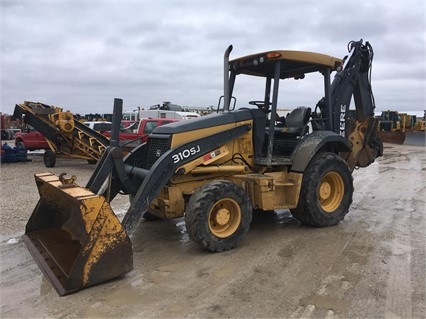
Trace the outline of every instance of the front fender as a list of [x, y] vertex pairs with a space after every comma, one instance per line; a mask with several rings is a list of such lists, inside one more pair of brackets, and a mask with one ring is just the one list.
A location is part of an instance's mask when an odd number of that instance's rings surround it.
[[349, 142], [342, 136], [334, 132], [330, 131], [315, 131], [310, 134], [305, 136], [304, 136], [300, 142], [293, 151], [291, 155], [292, 162], [291, 171], [303, 173], [305, 169], [310, 161], [319, 151], [340, 152], [351, 152], [351, 146]]

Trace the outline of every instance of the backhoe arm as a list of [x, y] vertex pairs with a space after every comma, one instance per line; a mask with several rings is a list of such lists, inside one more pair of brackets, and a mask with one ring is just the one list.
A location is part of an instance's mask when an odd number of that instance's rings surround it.
[[[382, 155], [383, 151], [383, 147], [381, 141], [377, 138], [375, 129], [377, 124], [374, 115], [375, 104], [371, 86], [371, 71], [373, 55], [373, 50], [368, 41], [364, 45], [362, 40], [358, 41], [351, 41], [348, 45], [348, 49], [351, 55], [344, 58], [344, 68], [336, 74], [331, 86], [331, 101], [332, 127], [326, 128], [335, 132], [345, 137], [351, 144], [352, 148], [352, 152], [342, 154], [352, 171], [356, 167], [363, 167], [367, 166], [373, 162], [375, 158]], [[353, 95], [355, 106], [355, 117], [351, 122], [349, 108], [351, 101]], [[317, 105], [320, 109], [322, 114], [326, 114], [324, 99], [321, 99]]]
[[347, 117], [352, 96], [354, 97], [356, 112], [356, 120], [361, 121], [374, 117], [375, 104], [371, 86], [370, 78], [373, 55], [373, 51], [371, 46], [368, 42], [364, 45], [361, 40], [357, 42], [353, 41], [349, 43], [348, 48], [350, 53], [350, 57], [345, 57], [345, 61], [343, 70], [337, 73], [331, 85], [333, 124], [332, 130], [344, 136], [347, 130], [344, 121]]

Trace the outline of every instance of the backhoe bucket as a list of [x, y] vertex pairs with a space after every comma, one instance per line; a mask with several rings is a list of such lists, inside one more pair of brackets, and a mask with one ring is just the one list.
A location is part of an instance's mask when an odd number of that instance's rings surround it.
[[122, 275], [133, 269], [133, 258], [131, 242], [123, 227], [104, 197], [95, 194], [89, 190], [73, 183], [73, 181], [66, 183], [54, 174], [48, 173], [34, 175], [40, 196], [39, 201], [26, 226], [26, 230], [23, 239], [29, 251], [43, 272], [57, 290], [58, 294], [62, 296], [90, 286], [98, 284]]

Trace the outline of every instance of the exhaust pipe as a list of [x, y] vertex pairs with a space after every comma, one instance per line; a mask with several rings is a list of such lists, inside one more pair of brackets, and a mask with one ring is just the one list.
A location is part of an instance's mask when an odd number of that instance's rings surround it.
[[229, 56], [234, 46], [230, 45], [225, 52], [224, 57], [224, 112], [225, 112], [229, 111], [230, 103], [230, 95], [229, 74]]
[[118, 147], [119, 143], [119, 137], [120, 127], [122, 116], [123, 104], [123, 100], [119, 98], [114, 98], [113, 113], [111, 131], [110, 146], [117, 147]]

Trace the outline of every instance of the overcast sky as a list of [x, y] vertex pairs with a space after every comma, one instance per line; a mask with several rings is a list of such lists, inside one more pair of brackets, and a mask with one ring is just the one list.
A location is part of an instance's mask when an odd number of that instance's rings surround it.
[[[362, 39], [370, 42], [374, 50], [372, 84], [376, 102], [376, 110], [395, 109], [402, 111], [425, 110], [425, 42], [425, 1], [374, 1], [231, 1], [141, 1], [48, 1], [0, 0], [1, 21], [0, 28], [1, 49], [0, 96], [2, 112], [12, 113], [15, 104], [25, 101], [37, 101], [62, 107], [75, 113], [111, 113], [114, 97], [123, 98], [125, 110], [132, 110], [138, 106], [145, 107], [166, 101], [185, 106], [205, 107], [216, 104], [223, 91], [223, 53], [231, 43], [234, 47], [231, 58], [268, 50], [281, 49], [312, 51], [331, 55], [340, 58], [347, 54], [347, 42]], [[322, 79], [304, 79], [294, 89], [291, 82], [281, 84], [279, 106], [285, 108], [301, 105], [314, 106], [322, 95]], [[263, 82], [258, 85], [241, 83], [238, 87], [237, 107], [247, 106], [247, 101], [263, 99]]]

